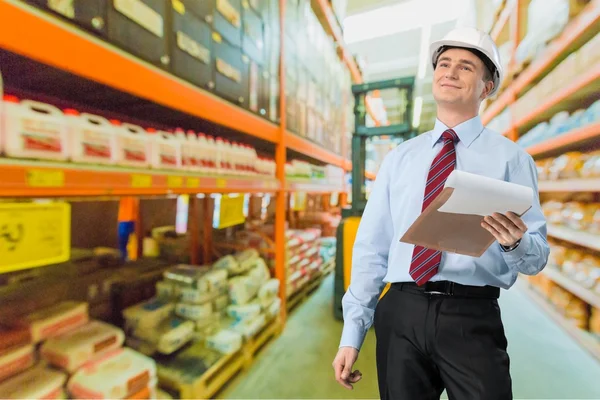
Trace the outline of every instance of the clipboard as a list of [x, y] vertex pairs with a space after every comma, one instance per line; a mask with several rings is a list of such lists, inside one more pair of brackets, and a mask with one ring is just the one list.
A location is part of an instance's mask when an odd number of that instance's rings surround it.
[[[485, 216], [477, 213], [468, 213], [463, 210], [459, 212], [450, 212], [440, 211], [441, 208], [448, 208], [449, 202], [455, 191], [473, 190], [472, 182], [476, 182], [483, 187], [482, 191], [489, 190], [479, 196], [490, 195], [489, 188], [506, 189], [506, 184], [520, 186], [519, 190], [523, 193], [522, 186], [485, 177], [478, 176], [460, 171], [453, 171], [454, 179], [448, 178], [446, 186], [436, 198], [419, 216], [399, 240], [402, 242], [421, 246], [431, 249], [476, 257], [481, 257], [485, 252], [496, 240], [493, 235], [480, 225]], [[526, 213], [532, 206], [531, 201], [527, 207], [523, 206], [524, 211], [512, 211], [520, 217]], [[527, 195], [526, 190], [520, 201], [524, 204]]]

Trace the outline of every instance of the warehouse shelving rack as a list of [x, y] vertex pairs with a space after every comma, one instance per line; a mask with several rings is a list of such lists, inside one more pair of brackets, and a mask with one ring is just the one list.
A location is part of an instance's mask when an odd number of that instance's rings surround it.
[[[247, 142], [270, 143], [275, 149], [276, 174], [275, 178], [204, 175], [195, 173], [155, 171], [150, 169], [102, 168], [67, 163], [4, 159], [0, 159], [0, 201], [53, 198], [60, 199], [91, 198], [108, 199], [119, 198], [123, 208], [136, 209], [134, 216], [138, 241], [138, 255], [142, 250], [143, 230], [139, 207], [141, 197], [189, 194], [189, 216], [196, 215], [200, 207], [204, 207], [205, 221], [189, 218], [191, 264], [200, 264], [211, 260], [212, 224], [209, 197], [201, 194], [247, 193], [254, 194], [276, 194], [274, 248], [266, 250], [275, 254], [275, 277], [280, 280], [281, 316], [277, 320], [284, 329], [286, 316], [285, 226], [290, 192], [300, 192], [326, 194], [337, 193], [343, 206], [347, 189], [342, 179], [337, 183], [325, 183], [299, 179], [286, 179], [285, 170], [287, 151], [291, 150], [322, 163], [338, 166], [347, 171], [351, 170], [351, 164], [346, 155], [339, 155], [289, 131], [286, 127], [285, 96], [279, 96], [280, 124], [275, 124], [215, 96], [128, 54], [58, 19], [16, 0], [0, 1], [0, 48], [24, 58], [61, 71], [67, 76], [82, 78], [138, 99], [164, 107], [165, 112], [200, 119], [242, 134]], [[342, 40], [340, 26], [335, 18], [326, 18], [322, 22], [335, 39], [342, 58], [352, 73], [354, 82], [363, 82], [357, 65]], [[284, 26], [286, 1], [280, 0], [280, 70], [285, 70]], [[312, 5], [318, 15], [332, 15], [331, 6], [325, 1], [319, 1]], [[285, 93], [285, 74], [280, 74], [280, 93]], [[204, 224], [204, 237], [200, 237], [200, 224]], [[202, 242], [203, 254], [197, 254]], [[314, 282], [309, 282], [310, 289], [314, 288]], [[370, 173], [367, 178], [375, 179]]]
[[[508, 84], [484, 110], [482, 120], [486, 124], [506, 109], [514, 110], [516, 101], [549, 73], [573, 51], [579, 48], [600, 31], [600, 0], [591, 0], [575, 18], [571, 20], [560, 35], [552, 41], [536, 61], [525, 67], [514, 65], [514, 56], [518, 45], [525, 35], [528, 0], [504, 1], [500, 9], [496, 11], [497, 18], [490, 32], [493, 40], [502, 41], [508, 40], [512, 42], [512, 52], [507, 75]], [[568, 83], [527, 114], [517, 119], [512, 111], [509, 127], [503, 134], [514, 141], [537, 123], [548, 120], [558, 111], [572, 111], [576, 109], [581, 100], [593, 98], [600, 90], [600, 64], [597, 62], [584, 73]], [[525, 148], [534, 159], [540, 159], [591, 146], [597, 146], [600, 141], [600, 123], [595, 122]], [[534, 301], [586, 349], [593, 355], [600, 359], [600, 340], [584, 330], [577, 327], [555, 309], [549, 301], [536, 291], [530, 283], [523, 284]], [[551, 181], [540, 180], [538, 187], [541, 194], [548, 193], [573, 194], [583, 192], [593, 193], [596, 198], [600, 198], [600, 178], [592, 179], [567, 179]], [[546, 268], [541, 274], [554, 284], [571, 293], [585, 302], [591, 307], [600, 307], [600, 296], [552, 268]], [[600, 251], [600, 236], [550, 224], [547, 230], [548, 236], [594, 251]], [[510, 78], [518, 73], [515, 79]]]

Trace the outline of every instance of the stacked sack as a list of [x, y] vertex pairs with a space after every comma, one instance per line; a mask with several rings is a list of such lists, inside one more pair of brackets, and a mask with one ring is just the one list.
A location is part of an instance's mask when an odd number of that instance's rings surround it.
[[335, 237], [321, 237], [319, 243], [320, 241], [320, 254], [323, 264], [326, 265], [335, 260], [336, 254], [336, 245], [337, 241]]
[[288, 273], [287, 288], [286, 292], [289, 297], [304, 287], [320, 270], [323, 263], [320, 254], [320, 241], [321, 231], [318, 229], [306, 229], [304, 230], [288, 230], [286, 233], [286, 257]]
[[554, 158], [547, 158], [536, 162], [536, 164], [540, 181], [549, 180], [572, 179], [590, 179], [600, 177], [600, 151], [593, 151], [588, 153], [584, 153], [577, 151], [571, 151]]
[[[0, 398], [27, 398], [32, 399], [51, 398], [100, 399], [151, 398], [156, 397], [156, 367], [153, 360], [131, 349], [122, 347], [124, 342], [124, 333], [119, 328], [97, 320], [89, 320], [88, 303], [66, 301], [23, 317], [13, 323], [13, 327], [7, 336], [13, 343], [12, 350], [2, 353], [2, 378], [9, 378], [0, 384]], [[26, 337], [30, 341], [26, 344], [21, 340]], [[14, 332], [26, 332], [20, 336]]]
[[600, 203], [592, 202], [570, 201], [565, 203], [552, 200], [542, 203], [542, 210], [549, 224], [556, 225], [562, 225], [571, 229], [597, 235], [600, 235]]
[[255, 249], [248, 249], [233, 255], [229, 255], [222, 258], [212, 266], [218, 270], [227, 271], [229, 277], [228, 282], [228, 290], [230, 302], [225, 311], [226, 315], [221, 324], [221, 329], [213, 335], [206, 338], [206, 346], [225, 354], [239, 351], [244, 341], [249, 339], [258, 333], [265, 325], [278, 316], [280, 310], [281, 302], [278, 296], [279, 290], [279, 280], [271, 278], [271, 274], [264, 260]]
[[131, 346], [146, 354], [160, 353], [166, 355], [174, 353], [198, 336], [202, 336], [218, 328], [219, 312], [228, 304], [227, 287], [227, 273], [223, 271], [218, 271], [206, 266], [195, 266], [179, 264], [164, 272], [162, 281], [156, 283], [156, 296], [148, 301], [130, 307], [123, 312], [128, 339]]

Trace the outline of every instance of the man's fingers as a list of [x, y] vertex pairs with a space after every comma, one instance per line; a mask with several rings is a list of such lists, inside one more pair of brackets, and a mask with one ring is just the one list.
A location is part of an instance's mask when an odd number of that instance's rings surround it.
[[350, 377], [351, 373], [352, 363], [348, 362], [348, 360], [345, 360], [343, 369], [341, 374], [341, 378], [344, 380], [346, 380]]
[[510, 219], [513, 224], [520, 230], [524, 233], [527, 231], [527, 227], [523, 221], [519, 216], [512, 212], [508, 212], [506, 215], [507, 218]]
[[350, 377], [349, 380], [351, 383], [355, 383], [362, 379], [362, 373], [359, 371], [357, 370], [353, 372]]
[[335, 377], [337, 382], [343, 386], [348, 389], [352, 389], [353, 387], [348, 383], [347, 378], [344, 377], [345, 369], [345, 360], [343, 359], [336, 359], [334, 362], [333, 366], [335, 371]]

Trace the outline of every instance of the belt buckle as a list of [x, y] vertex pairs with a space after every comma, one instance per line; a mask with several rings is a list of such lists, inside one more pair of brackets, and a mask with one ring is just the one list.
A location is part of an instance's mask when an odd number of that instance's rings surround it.
[[453, 296], [454, 292], [454, 282], [447, 282], [443, 285], [445, 285], [446, 289], [445, 291], [433, 290], [428, 290], [427, 287], [429, 283], [429, 282], [425, 284], [424, 293], [427, 294], [432, 295], [436, 295]]

